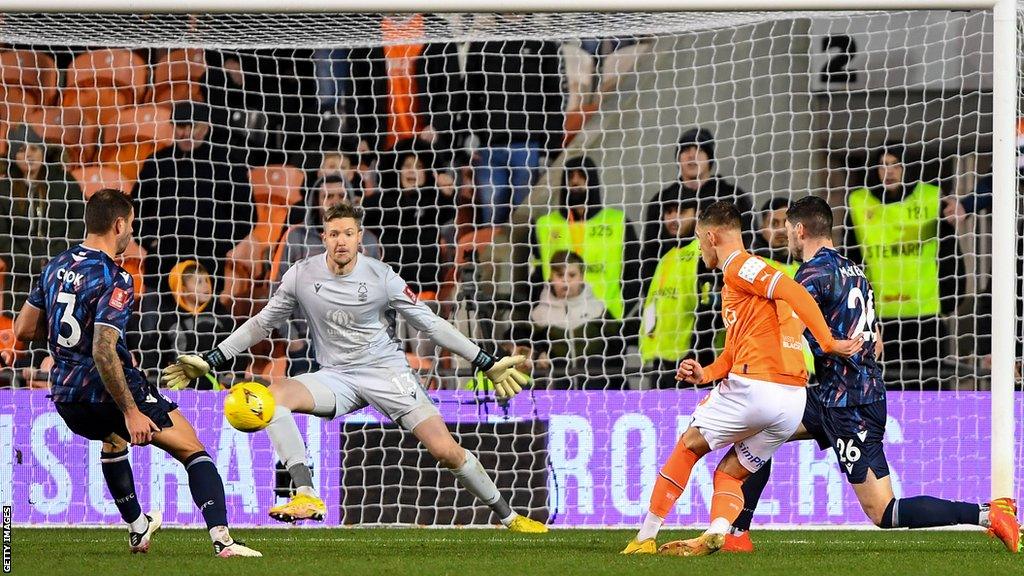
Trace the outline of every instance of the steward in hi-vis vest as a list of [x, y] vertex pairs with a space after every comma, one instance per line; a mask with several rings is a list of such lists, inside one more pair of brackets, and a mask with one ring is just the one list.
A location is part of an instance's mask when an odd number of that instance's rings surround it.
[[946, 353], [944, 338], [947, 332], [939, 315], [954, 311], [963, 275], [958, 275], [959, 259], [955, 228], [941, 218], [941, 189], [909, 171], [922, 163], [907, 163], [904, 146], [890, 141], [872, 155], [864, 187], [854, 189], [848, 195], [845, 240], [848, 258], [863, 265], [864, 271], [872, 286], [875, 311], [881, 322], [886, 380], [912, 386], [936, 387], [944, 372], [940, 360]]

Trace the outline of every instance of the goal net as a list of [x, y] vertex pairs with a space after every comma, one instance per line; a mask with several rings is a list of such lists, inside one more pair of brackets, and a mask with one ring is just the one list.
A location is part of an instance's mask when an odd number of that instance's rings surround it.
[[[719, 274], [703, 266], [694, 233], [695, 213], [715, 200], [729, 200], [742, 210], [746, 247], [792, 275], [800, 263], [789, 256], [784, 224], [787, 202], [814, 193], [834, 208], [836, 246], [864, 266], [876, 293], [854, 304], [881, 323], [888, 401], [887, 452], [897, 496], [923, 493], [959, 500], [988, 499], [990, 481], [992, 326], [1001, 313], [1014, 316], [1014, 415], [1020, 423], [1021, 305], [992, 301], [993, 245], [1011, 242], [1018, 258], [1021, 235], [993, 237], [992, 214], [1021, 208], [993, 203], [993, 13], [985, 10], [950, 11], [498, 14], [3, 14], [0, 20], [0, 156], [0, 284], [1, 288], [0, 501], [14, 504], [14, 522], [25, 524], [109, 524], [119, 518], [102, 481], [98, 447], [70, 434], [45, 395], [51, 361], [45, 348], [14, 339], [11, 322], [47, 259], [83, 239], [83, 200], [104, 187], [131, 193], [136, 205], [135, 238], [120, 262], [134, 277], [136, 309], [126, 339], [137, 365], [152, 379], [180, 353], [208, 350], [263, 306], [287, 269], [320, 253], [324, 208], [346, 201], [363, 209], [363, 253], [393, 265], [419, 299], [489, 351], [527, 354], [532, 386], [510, 402], [495, 402], [489, 382], [398, 318], [395, 329], [410, 363], [461, 443], [477, 453], [515, 509], [556, 526], [632, 526], [642, 519], [657, 472], [706, 391], [678, 384], [672, 376], [683, 357], [709, 363], [723, 344]], [[369, 408], [332, 421], [299, 417], [317, 487], [329, 504], [328, 524], [474, 525], [496, 522], [410, 436]], [[220, 393], [202, 389], [167, 393], [195, 426], [225, 480], [233, 524], [268, 525], [266, 510], [291, 489], [265, 434], [237, 433], [222, 420]], [[778, 451], [772, 480], [753, 519], [756, 525], [868, 525], [833, 453], [797, 442]], [[220, 382], [271, 381], [319, 369], [303, 317], [297, 316], [216, 376]], [[199, 524], [181, 467], [157, 449], [131, 454], [140, 498], [172, 523]], [[713, 456], [701, 465], [667, 523], [686, 526], [702, 522], [710, 505]], [[341, 310], [331, 321], [346, 329]]]

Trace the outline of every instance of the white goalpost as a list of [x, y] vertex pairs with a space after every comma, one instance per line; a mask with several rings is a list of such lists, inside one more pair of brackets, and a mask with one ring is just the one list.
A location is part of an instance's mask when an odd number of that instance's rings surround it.
[[[141, 302], [129, 341], [150, 378], [165, 360], [237, 325], [265, 303], [285, 267], [315, 244], [319, 210], [336, 186], [369, 217], [363, 250], [376, 249], [440, 315], [486, 347], [533, 354], [534, 387], [509, 403], [499, 403], [466, 363], [438, 352], [411, 327], [397, 324], [411, 362], [460, 440], [469, 442], [511, 502], [556, 526], [624, 526], [641, 519], [656, 471], [700, 395], [696, 390], [660, 390], [678, 347], [711, 353], [723, 344], [713, 317], [715, 284], [696, 265], [661, 268], [671, 250], [647, 250], [665, 241], [670, 186], [681, 183], [680, 150], [690, 144], [707, 153], [719, 175], [748, 199], [749, 237], [775, 255], [770, 223], [776, 200], [816, 194], [830, 200], [842, 244], [857, 241], [845, 203], [850, 190], [869, 188], [881, 144], [900, 139], [903, 169], [935, 185], [941, 204], [925, 237], [904, 241], [920, 254], [932, 250], [956, 281], [935, 291], [935, 311], [892, 315], [893, 326], [934, 315], [936, 331], [892, 332], [934, 347], [934, 367], [888, 359], [886, 382], [894, 393], [887, 434], [896, 490], [936, 490], [950, 500], [979, 497], [947, 485], [985, 486], [992, 498], [1021, 495], [1021, 341], [1022, 192], [1024, 179], [1024, 0], [880, 0], [676, 1], [396, 0], [385, 6], [364, 0], [42, 0], [6, 0], [0, 8], [1, 157], [18, 167], [18, 151], [36, 144], [59, 167], [45, 172], [83, 197], [110, 186], [135, 195], [143, 228], [127, 256]], [[317, 487], [343, 524], [468, 525], [490, 523], [490, 512], [458, 494], [425, 453], [371, 409], [336, 422], [299, 418]], [[63, 433], [40, 392], [0, 389], [0, 445], [31, 445], [32, 468], [0, 456], [0, 501], [35, 501], [16, 524], [100, 524], [117, 513], [98, 488], [94, 450]], [[187, 391], [175, 397], [217, 458], [236, 523], [264, 525], [263, 509], [290, 490], [266, 437], [238, 435], [222, 422], [214, 392]], [[778, 490], [770, 487], [754, 522], [777, 526], [865, 523], [851, 505], [846, 517], [841, 473], [832, 455], [798, 443], [779, 451]], [[220, 379], [225, 382], [279, 378], [316, 365], [314, 351], [298, 346], [306, 326], [298, 318]], [[17, 225], [33, 216], [0, 197], [0, 225], [31, 240], [0, 242], [0, 286], [5, 314], [28, 294], [18, 276], [28, 277], [43, 233]], [[583, 311], [595, 322], [536, 327], [555, 295], [549, 260], [564, 251], [599, 260], [621, 244], [623, 257], [581, 264]], [[587, 196], [586, 209], [618, 214], [602, 231], [614, 237], [587, 254], [567, 200], [571, 171], [601, 175], [600, 201]], [[180, 510], [169, 521], [198, 524], [179, 474], [157, 457], [142, 465], [140, 496]], [[28, 346], [3, 343], [5, 387], [46, 387], [46, 353]], [[654, 342], [658, 301], [676, 289], [671, 274], [695, 285], [683, 298], [696, 313], [677, 323], [679, 334]], [[710, 502], [710, 472], [700, 467], [674, 513], [687, 524]], [[209, 303], [184, 306], [180, 295], [187, 261], [211, 269]], [[224, 155], [204, 157], [209, 172], [181, 172], [182, 139], [216, 142]], [[114, 71], [77, 84], [86, 46], [114, 54]], [[537, 83], [508, 84], [509, 71], [488, 69], [514, 52]], [[991, 208], [966, 208], [957, 221], [942, 211], [972, 205], [981, 181], [991, 185]], [[495, 116], [522, 112], [523, 126], [494, 128]], [[210, 131], [183, 136], [175, 130], [205, 123]], [[45, 64], [24, 62], [30, 52], [47, 54]], [[32, 74], [5, 73], [15, 60]], [[929, 281], [915, 271], [905, 283]]]

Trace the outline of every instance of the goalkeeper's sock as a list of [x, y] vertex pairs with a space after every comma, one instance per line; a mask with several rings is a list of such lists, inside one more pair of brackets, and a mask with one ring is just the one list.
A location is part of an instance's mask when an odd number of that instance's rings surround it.
[[[135, 492], [134, 480], [130, 462], [128, 449], [126, 449], [116, 452], [101, 452], [100, 459], [102, 472], [109, 491], [124, 521], [133, 527], [133, 532], [144, 532], [148, 523], [143, 514]], [[143, 530], [135, 530], [141, 523]]]
[[712, 498], [710, 515], [712, 522], [708, 532], [716, 534], [726, 534], [730, 527], [743, 509], [743, 498], [742, 486], [743, 480], [734, 477], [722, 471], [716, 471], [714, 475], [714, 493]]
[[884, 513], [879, 526], [883, 528], [919, 528], [954, 525], [980, 525], [984, 526], [988, 519], [987, 514], [979, 504], [945, 500], [929, 496], [916, 496], [916, 497], [891, 500]]
[[187, 458], [184, 463], [188, 476], [189, 487], [194, 501], [204, 517], [208, 529], [218, 526], [227, 526], [227, 515], [223, 482], [210, 456], [204, 451], [200, 451]]
[[687, 448], [681, 438], [657, 477], [650, 501], [649, 511], [637, 535], [637, 540], [642, 541], [656, 537], [664, 520], [685, 488], [694, 465], [699, 460], [699, 456]]
[[483, 468], [473, 453], [468, 450], [464, 450], [465, 460], [463, 464], [457, 468], [453, 469], [455, 476], [466, 489], [481, 501], [488, 505], [506, 527], [516, 516], [507, 501], [502, 497], [493, 481]]
[[743, 532], [749, 530], [752, 521], [752, 517], [757, 506], [762, 493], [770, 477], [772, 460], [768, 459], [759, 470], [748, 477], [743, 481], [742, 490], [744, 501], [744, 507], [733, 523], [734, 532]]
[[289, 473], [298, 492], [315, 496], [313, 489], [312, 474], [306, 462], [306, 447], [292, 414], [288, 408], [278, 405], [270, 422], [266, 429], [277, 456]]

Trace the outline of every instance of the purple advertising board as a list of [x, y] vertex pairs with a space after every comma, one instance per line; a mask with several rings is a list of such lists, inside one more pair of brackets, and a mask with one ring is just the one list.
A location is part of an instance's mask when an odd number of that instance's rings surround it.
[[[478, 399], [472, 392], [445, 391], [432, 394], [446, 420], [455, 423], [524, 421], [538, 418], [548, 421], [549, 511], [552, 525], [570, 527], [636, 526], [643, 516], [659, 465], [667, 458], [703, 391], [588, 392], [542, 391], [522, 394], [505, 408]], [[13, 521], [20, 525], [116, 525], [120, 519], [103, 483], [98, 446], [70, 433], [42, 391], [2, 390], [0, 400], [0, 502], [13, 504]], [[969, 502], [989, 498], [989, 394], [981, 392], [890, 392], [886, 450], [897, 496], [923, 494]], [[266, 433], [245, 434], [228, 427], [221, 414], [222, 397], [214, 392], [167, 392], [191, 422], [214, 459], [224, 479], [231, 523], [240, 526], [271, 525], [265, 511], [274, 504], [274, 454]], [[776, 454], [772, 478], [754, 520], [761, 526], [868, 525], [831, 451], [819, 451], [812, 441], [786, 445]], [[145, 447], [132, 449], [131, 456], [139, 498], [145, 509], [162, 509], [166, 523], [201, 526], [202, 519], [192, 502], [183, 468], [159, 449]], [[306, 439], [318, 489], [332, 511], [340, 504], [341, 422], [380, 421], [380, 415], [369, 409], [332, 421], [298, 415], [297, 422]], [[685, 527], [706, 522], [712, 492], [711, 472], [721, 453], [713, 454], [696, 466], [689, 486], [666, 522]], [[1021, 422], [1024, 397], [1016, 395], [1016, 422]], [[1016, 483], [1020, 498], [1024, 469], [1018, 465]], [[1022, 456], [1021, 434], [1018, 429], [1015, 455]], [[326, 525], [338, 524], [338, 515], [332, 515]]]

